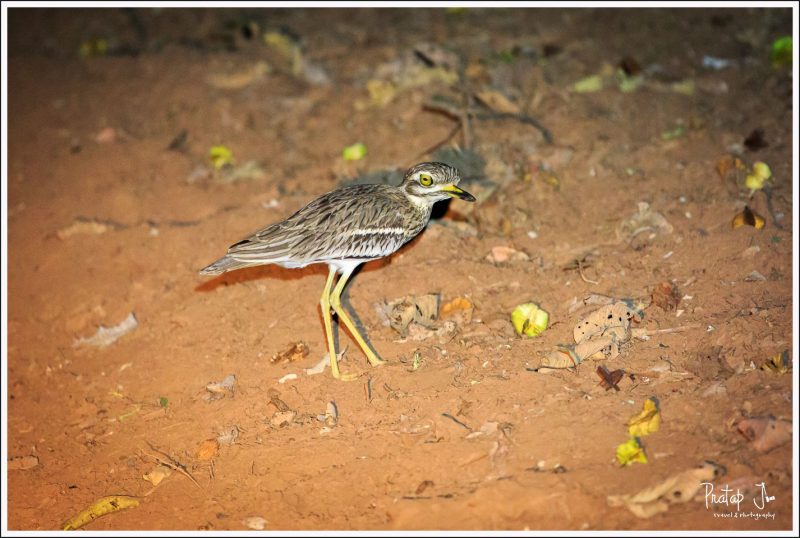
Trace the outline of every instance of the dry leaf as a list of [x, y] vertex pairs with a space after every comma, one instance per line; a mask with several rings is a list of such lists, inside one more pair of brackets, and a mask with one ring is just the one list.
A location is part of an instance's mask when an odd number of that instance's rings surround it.
[[408, 336], [409, 325], [413, 322], [421, 325], [426, 328], [431, 328], [438, 315], [440, 298], [440, 294], [426, 294], [428, 295], [416, 296], [410, 295], [382, 305], [380, 309], [382, 313], [388, 321], [390, 326], [404, 337]]
[[630, 439], [626, 442], [619, 445], [616, 450], [616, 456], [618, 463], [622, 466], [628, 466], [635, 462], [648, 463], [648, 460], [644, 451], [644, 449], [641, 445], [639, 439], [634, 437]]
[[33, 454], [28, 456], [23, 456], [11, 458], [8, 460], [7, 469], [10, 470], [28, 470], [37, 467], [39, 464], [39, 458]]
[[299, 341], [289, 346], [285, 351], [279, 353], [275, 353], [270, 360], [271, 365], [284, 362], [294, 362], [303, 358], [309, 354], [309, 349], [305, 342]]
[[716, 170], [722, 179], [726, 179], [728, 174], [733, 169], [738, 170], [742, 170], [746, 167], [740, 159], [729, 155], [727, 155], [718, 160], [716, 166]]
[[140, 502], [134, 497], [118, 495], [100, 498], [85, 509], [62, 524], [62, 530], [75, 530], [93, 521], [99, 517], [121, 510], [138, 506]]
[[452, 300], [441, 307], [440, 316], [443, 320], [452, 317], [456, 320], [458, 324], [467, 324], [471, 322], [474, 309], [473, 303], [468, 299], [464, 297], [457, 297]]
[[124, 224], [110, 220], [105, 221], [86, 217], [78, 217], [68, 226], [60, 229], [56, 232], [56, 236], [61, 240], [65, 240], [75, 235], [99, 235], [111, 230], [120, 230], [126, 228]]
[[789, 420], [776, 419], [772, 417], [755, 417], [739, 421], [736, 428], [751, 442], [751, 446], [757, 451], [763, 453], [791, 441], [792, 437], [792, 424]]
[[618, 369], [611, 372], [604, 366], [600, 365], [596, 370], [597, 375], [601, 378], [600, 385], [608, 391], [612, 388], [616, 391], [620, 390], [617, 385], [624, 375], [624, 370]]
[[725, 468], [712, 462], [705, 462], [701, 467], [679, 473], [668, 478], [657, 485], [644, 489], [633, 495], [612, 495], [607, 498], [608, 504], [613, 507], [624, 506], [639, 518], [648, 518], [660, 513], [667, 511], [672, 504], [691, 502], [703, 485], [725, 474]]
[[77, 347], [83, 345], [90, 345], [100, 347], [105, 347], [113, 343], [122, 336], [138, 327], [138, 323], [134, 314], [132, 312], [119, 324], [112, 327], [101, 326], [92, 337], [86, 338], [80, 338], [74, 341], [73, 347]]
[[149, 482], [154, 486], [158, 486], [165, 478], [169, 477], [172, 473], [172, 469], [164, 465], [158, 465], [153, 469], [149, 472], [143, 475], [143, 479]]
[[785, 350], [773, 356], [760, 366], [763, 371], [770, 371], [779, 374], [786, 374], [791, 368], [791, 363], [790, 363], [788, 350]]
[[198, 449], [196, 454], [196, 458], [200, 461], [207, 461], [213, 459], [217, 455], [219, 448], [219, 443], [216, 439], [212, 438], [206, 440], [201, 443]]
[[659, 402], [657, 398], [651, 397], [644, 402], [643, 409], [640, 413], [630, 418], [627, 424], [630, 437], [641, 437], [659, 431], [661, 419], [660, 413]]
[[748, 205], [742, 211], [734, 217], [731, 223], [733, 229], [735, 229], [745, 225], [753, 226], [757, 229], [762, 229], [765, 225], [765, 219], [761, 216], [750, 209]]
[[669, 282], [660, 282], [654, 289], [651, 296], [652, 303], [665, 311], [671, 311], [676, 309], [681, 300], [682, 295], [677, 286]]

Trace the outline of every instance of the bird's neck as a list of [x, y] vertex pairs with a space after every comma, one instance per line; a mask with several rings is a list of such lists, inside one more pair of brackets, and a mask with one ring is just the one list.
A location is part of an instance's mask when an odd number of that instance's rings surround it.
[[430, 212], [435, 201], [428, 197], [415, 195], [410, 193], [406, 193], [406, 196], [410, 203], [417, 209], [422, 212]]
[[400, 187], [404, 195], [411, 204], [414, 207], [421, 212], [430, 212], [436, 200], [428, 196], [421, 195], [414, 192], [412, 188], [405, 184]]

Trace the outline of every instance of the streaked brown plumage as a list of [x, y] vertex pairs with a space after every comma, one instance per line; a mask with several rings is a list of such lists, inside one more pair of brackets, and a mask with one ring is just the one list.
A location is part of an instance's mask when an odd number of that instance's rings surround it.
[[[390, 255], [422, 231], [429, 220], [433, 204], [437, 201], [455, 197], [474, 202], [474, 197], [457, 187], [460, 177], [457, 170], [445, 164], [428, 162], [416, 165], [408, 170], [400, 186], [366, 184], [343, 187], [322, 195], [283, 221], [268, 226], [231, 246], [225, 256], [199, 272], [204, 275], [214, 275], [243, 267], [266, 264], [276, 264], [289, 268], [297, 268], [316, 263], [327, 263], [330, 268], [328, 281], [321, 301], [332, 368], [335, 377], [340, 377], [331, 334], [329, 330], [331, 306], [348, 328], [373, 365], [382, 362], [366, 344], [349, 318], [340, 308], [339, 297], [347, 280], [358, 265], [367, 261]], [[331, 288], [336, 272], [342, 275], [332, 293]]]

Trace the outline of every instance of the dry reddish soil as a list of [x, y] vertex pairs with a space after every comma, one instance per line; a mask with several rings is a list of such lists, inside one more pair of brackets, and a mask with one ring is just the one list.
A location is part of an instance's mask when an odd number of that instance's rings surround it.
[[[148, 9], [133, 15], [117, 10], [12, 10], [9, 17], [7, 408], [9, 529], [55, 529], [100, 497], [120, 494], [138, 497], [140, 505], [89, 522], [88, 529], [241, 529], [260, 516], [266, 529], [790, 529], [792, 525], [792, 441], [762, 452], [736, 429], [741, 419], [767, 416], [793, 421], [793, 376], [759, 368], [767, 359], [787, 349], [791, 363], [793, 300], [792, 80], [788, 69], [769, 65], [772, 40], [792, 33], [790, 10], [423, 10], [281, 10], [219, 11]], [[553, 133], [549, 145], [535, 127], [507, 119], [470, 121], [471, 147], [487, 159], [485, 179], [462, 183], [467, 190], [493, 194], [473, 205], [453, 199], [420, 236], [389, 259], [367, 263], [347, 287], [346, 301], [388, 364], [372, 369], [346, 332], [339, 331], [343, 370], [362, 375], [352, 383], [304, 373], [326, 354], [319, 305], [326, 267], [290, 270], [268, 265], [204, 279], [197, 271], [223, 254], [227, 246], [361, 172], [408, 167], [446, 138], [457, 121], [422, 105], [453, 88], [436, 78], [398, 92], [387, 104], [369, 106], [368, 81], [413, 58], [412, 48], [423, 43], [447, 47], [464, 56], [471, 89], [498, 91]], [[678, 287], [677, 307], [649, 305], [638, 327], [651, 331], [650, 340], [629, 340], [614, 359], [586, 360], [573, 370], [532, 371], [546, 352], [572, 341], [572, 328], [594, 307], [570, 308], [592, 294], [647, 300], [662, 281]], [[725, 466], [714, 487], [739, 487], [745, 495], [740, 511], [772, 514], [774, 519], [722, 518], [733, 507], [706, 507], [703, 495], [647, 519], [608, 504], [608, 495], [632, 494], [707, 461]], [[442, 303], [464, 296], [475, 306], [472, 319], [444, 337], [405, 338], [381, 322], [375, 304], [430, 292], [441, 294]], [[626, 423], [653, 395], [660, 401], [661, 429], [641, 439], [649, 462], [620, 467], [614, 449], [629, 438]], [[280, 27], [302, 38], [304, 60], [327, 74], [328, 84], [313, 84], [258, 34]], [[746, 167], [765, 160], [774, 174], [769, 195], [741, 188], [746, 169], [720, 176], [716, 164], [731, 153]], [[550, 327], [537, 338], [520, 338], [509, 323], [515, 305], [534, 300], [550, 313]], [[237, 166], [256, 159], [263, 175], [231, 182], [211, 170], [208, 151], [218, 143], [232, 149]], [[619, 238], [616, 230], [645, 201], [671, 224], [672, 232]], [[73, 345], [123, 321], [132, 311], [139, 326], [107, 347]], [[623, 59], [649, 82], [634, 91], [622, 92], [613, 73]], [[143, 478], [159, 459], [181, 468], [155, 487]], [[600, 92], [576, 93], [574, 83], [598, 72], [610, 75]], [[271, 358], [301, 340], [311, 352], [296, 362], [272, 363]], [[617, 391], [600, 387], [596, 367], [626, 371]], [[746, 204], [766, 220], [763, 228], [730, 225]], [[209, 402], [207, 385], [235, 374], [235, 391]], [[494, 246], [510, 246], [528, 257], [495, 263], [486, 258]], [[343, 161], [342, 149], [364, 141], [368, 155], [359, 161]], [[760, 481], [774, 499], [761, 511], [751, 505]], [[722, 69], [702, 67], [705, 55], [732, 61]], [[338, 409], [338, 422], [318, 420], [332, 400]], [[762, 129], [765, 148], [743, 142], [754, 129]], [[236, 428], [233, 443], [209, 441]], [[466, 144], [459, 132], [446, 145]], [[167, 149], [183, 129], [187, 138]]]

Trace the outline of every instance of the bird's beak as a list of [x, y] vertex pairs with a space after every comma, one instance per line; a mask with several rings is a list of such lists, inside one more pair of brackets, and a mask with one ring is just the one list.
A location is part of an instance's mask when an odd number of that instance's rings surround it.
[[476, 201], [476, 198], [474, 196], [460, 188], [455, 185], [448, 185], [440, 189], [444, 192], [448, 194], [453, 197], [457, 197], [465, 201], [472, 202]]

